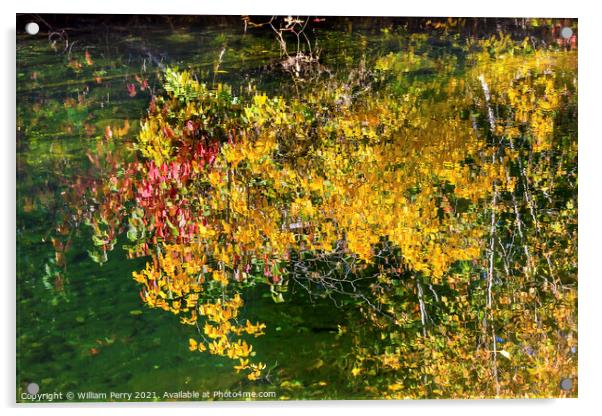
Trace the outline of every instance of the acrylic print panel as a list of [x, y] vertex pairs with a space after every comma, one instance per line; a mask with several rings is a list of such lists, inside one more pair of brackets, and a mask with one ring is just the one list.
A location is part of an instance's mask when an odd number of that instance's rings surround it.
[[573, 19], [513, 18], [402, 18], [291, 16], [17, 15], [17, 402], [117, 401], [490, 398], [556, 398], [577, 396], [577, 73], [578, 23]]

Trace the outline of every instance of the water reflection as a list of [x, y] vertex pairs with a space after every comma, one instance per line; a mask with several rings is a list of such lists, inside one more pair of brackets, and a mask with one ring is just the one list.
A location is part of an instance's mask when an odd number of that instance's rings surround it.
[[[287, 398], [448, 397], [517, 396], [525, 384], [532, 396], [558, 396], [557, 377], [577, 374], [572, 351], [576, 343], [576, 224], [576, 55], [570, 43], [550, 50], [534, 42], [520, 42], [504, 36], [484, 40], [447, 33], [459, 22], [449, 22], [417, 34], [386, 24], [376, 30], [316, 28], [311, 40], [321, 42], [318, 67], [310, 60], [287, 60], [270, 32], [246, 30], [230, 25], [200, 30], [149, 29], [139, 34], [89, 33], [18, 39], [17, 195], [19, 383], [35, 381], [44, 389], [77, 389], [85, 378], [87, 390], [265, 389], [266, 384]], [[248, 341], [265, 369], [236, 372], [231, 369], [252, 356], [234, 335], [252, 336], [264, 322], [266, 334]], [[530, 368], [523, 384], [509, 381], [518, 368]], [[189, 352], [200, 343], [216, 355]], [[213, 327], [194, 329], [200, 314]], [[532, 329], [530, 304], [541, 306]], [[558, 365], [552, 370], [539, 361], [554, 357]], [[245, 308], [229, 304], [241, 293]], [[224, 314], [234, 315], [241, 327], [233, 326]], [[477, 378], [483, 390], [471, 390]]]

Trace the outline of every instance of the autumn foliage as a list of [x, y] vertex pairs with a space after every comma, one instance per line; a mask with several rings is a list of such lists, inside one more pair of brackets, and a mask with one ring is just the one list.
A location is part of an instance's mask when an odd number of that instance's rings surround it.
[[[207, 86], [190, 72], [167, 69], [164, 74], [164, 94], [153, 98], [128, 162], [110, 158], [115, 138], [105, 137], [91, 161], [102, 175], [74, 188], [78, 199], [95, 208], [81, 213], [93, 233], [92, 257], [102, 264], [122, 234], [127, 237], [126, 249], [131, 257], [149, 256], [145, 268], [132, 273], [146, 306], [170, 311], [190, 328], [189, 350], [229, 357], [236, 371], [244, 372], [251, 381], [262, 378], [266, 364], [256, 360], [251, 340], [269, 330], [265, 323], [239, 320], [246, 286], [263, 283], [276, 302], [284, 302], [288, 285], [325, 289], [329, 294], [354, 300], [355, 310], [346, 328], [353, 338], [353, 356], [338, 367], [351, 377], [351, 384], [371, 397], [398, 398], [441, 397], [548, 397], [568, 394], [558, 390], [561, 379], [577, 377], [577, 303], [576, 130], [557, 128], [559, 118], [576, 127], [576, 52], [533, 49], [528, 42], [516, 42], [502, 36], [465, 45], [471, 51], [465, 71], [456, 71], [453, 56], [434, 59], [421, 49], [425, 39], [415, 35], [411, 52], [385, 55], [373, 62], [369, 76], [326, 80], [326, 86], [284, 99], [254, 90], [237, 96], [228, 85]], [[411, 77], [412, 71], [434, 70], [446, 77]], [[372, 87], [371, 95], [360, 93]]]

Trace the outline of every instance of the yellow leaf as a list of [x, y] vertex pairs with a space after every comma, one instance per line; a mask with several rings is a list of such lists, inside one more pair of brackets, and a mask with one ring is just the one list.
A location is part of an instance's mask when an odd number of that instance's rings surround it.
[[189, 341], [189, 349], [190, 351], [194, 351], [197, 350], [198, 346], [198, 344], [196, 340], [192, 338], [190, 338]]

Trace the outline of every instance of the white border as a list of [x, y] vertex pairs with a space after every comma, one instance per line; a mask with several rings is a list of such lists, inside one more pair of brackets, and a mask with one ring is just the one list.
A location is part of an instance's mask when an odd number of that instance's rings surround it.
[[375, 0], [360, 2], [337, 0], [300, 0], [296, 2], [253, 0], [218, 1], [148, 0], [60, 1], [37, 0], [18, 2], [4, 0], [2, 4], [3, 58], [0, 65], [1, 81], [0, 116], [4, 134], [1, 140], [3, 159], [0, 184], [2, 229], [1, 265], [6, 272], [2, 275], [2, 340], [0, 344], [3, 376], [0, 387], [2, 398], [0, 403], [9, 413], [63, 415], [99, 414], [108, 405], [58, 405], [54, 407], [14, 406], [15, 388], [15, 125], [15, 13], [32, 13], [213, 14], [268, 14], [406, 16], [579, 17], [579, 276], [579, 399], [556, 400], [450, 401], [376, 402], [372, 401], [243, 403], [121, 404], [110, 406], [110, 411], [116, 415], [129, 415], [135, 410], [150, 415], [162, 415], [176, 411], [190, 413], [235, 413], [270, 415], [305, 415], [312, 413], [346, 413], [357, 416], [373, 410], [381, 414], [395, 414], [496, 415], [520, 414], [530, 412], [548, 415], [591, 414], [598, 403], [602, 386], [600, 360], [602, 344], [599, 299], [602, 292], [602, 272], [599, 264], [602, 208], [600, 194], [600, 168], [602, 164], [600, 112], [602, 97], [600, 88], [602, 24], [593, 2], [503, 0], [499, 1], [414, 1], [410, 2]]

